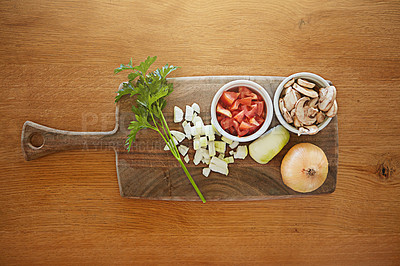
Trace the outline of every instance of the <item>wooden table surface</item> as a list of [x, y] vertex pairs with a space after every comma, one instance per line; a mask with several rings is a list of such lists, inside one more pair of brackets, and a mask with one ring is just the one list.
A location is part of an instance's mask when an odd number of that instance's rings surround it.
[[[400, 254], [400, 1], [286, 1], [280, 4], [276, 1], [72, 1], [31, 1], [3, 1], [0, 7], [0, 118], [2, 129], [0, 135], [0, 265], [63, 264], [148, 264], [274, 264], [399, 265]], [[337, 187], [334, 194], [301, 198], [251, 202], [170, 202], [124, 199], [119, 195], [113, 151], [72, 151], [55, 154], [28, 162], [23, 159], [20, 143], [22, 124], [29, 120], [60, 129], [80, 131], [110, 131], [114, 125], [114, 93], [125, 75], [113, 75], [113, 69], [121, 63], [127, 63], [131, 56], [137, 63], [149, 55], [158, 55], [157, 67], [167, 63], [183, 67], [172, 76], [233, 75], [269, 75], [283, 76], [302, 71], [313, 72], [331, 80], [338, 89], [339, 157]]]

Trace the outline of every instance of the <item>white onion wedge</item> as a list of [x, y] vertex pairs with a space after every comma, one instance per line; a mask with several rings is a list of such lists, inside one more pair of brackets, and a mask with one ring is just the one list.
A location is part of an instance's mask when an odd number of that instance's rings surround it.
[[174, 106], [174, 122], [177, 123], [181, 122], [183, 119], [183, 110], [177, 106]]

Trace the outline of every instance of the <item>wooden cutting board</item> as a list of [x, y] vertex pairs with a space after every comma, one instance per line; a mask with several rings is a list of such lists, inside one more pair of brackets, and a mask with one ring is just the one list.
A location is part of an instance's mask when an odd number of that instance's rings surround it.
[[[129, 154], [125, 149], [124, 144], [128, 132], [127, 128], [134, 115], [130, 111], [132, 100], [128, 97], [123, 97], [117, 105], [116, 112], [116, 124], [114, 130], [107, 132], [75, 132], [52, 129], [29, 121], [25, 122], [22, 132], [22, 148], [25, 159], [30, 160], [38, 158], [51, 153], [74, 149], [115, 149], [117, 174], [121, 196], [132, 198], [163, 200], [178, 200], [199, 201], [198, 197], [179, 164], [169, 152], [163, 150], [165, 144], [156, 132], [149, 130], [140, 130]], [[234, 164], [229, 165], [230, 175], [226, 176], [212, 172], [207, 178], [202, 175], [202, 168], [207, 166], [200, 164], [196, 166], [192, 163], [194, 152], [191, 140], [184, 139], [183, 144], [190, 147], [189, 156], [191, 160], [187, 166], [190, 173], [205, 197], [209, 201], [231, 201], [262, 200], [276, 198], [332, 193], [335, 189], [336, 185], [338, 158], [338, 126], [336, 116], [328, 126], [316, 135], [312, 136], [300, 136], [290, 133], [290, 141], [277, 156], [266, 165], [261, 165], [252, 160], [250, 156], [243, 160], [235, 160]], [[274, 92], [279, 84], [284, 78], [267, 76], [208, 76], [204, 77], [186, 77], [169, 79], [174, 85], [174, 91], [167, 99], [168, 103], [164, 112], [171, 129], [183, 131], [180, 123], [173, 123], [173, 109], [175, 105], [185, 109], [185, 105], [197, 102], [201, 108], [201, 116], [206, 124], [210, 122], [210, 111], [211, 101], [216, 91], [227, 82], [239, 79], [246, 79], [254, 81], [264, 87], [273, 100]], [[318, 189], [310, 193], [299, 193], [292, 190], [283, 184], [280, 173], [280, 165], [283, 157], [290, 148], [300, 142], [310, 142], [322, 148], [326, 154], [329, 162], [329, 172], [325, 183]], [[278, 124], [275, 115], [271, 127]]]

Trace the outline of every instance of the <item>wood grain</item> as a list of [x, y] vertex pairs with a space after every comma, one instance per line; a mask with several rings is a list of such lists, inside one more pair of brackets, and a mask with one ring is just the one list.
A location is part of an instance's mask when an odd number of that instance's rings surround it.
[[[32, 160], [53, 153], [67, 150], [94, 149], [111, 149], [115, 151], [116, 159], [116, 169], [121, 196], [136, 199], [171, 200], [200, 200], [180, 166], [169, 151], [164, 151], [165, 144], [158, 134], [150, 130], [140, 131], [129, 153], [124, 145], [126, 137], [129, 133], [128, 127], [133, 115], [131, 110], [132, 98], [125, 96], [117, 103], [115, 128], [111, 131], [103, 132], [76, 132], [53, 129], [27, 120], [23, 126], [21, 138], [22, 144], [22, 151], [26, 160]], [[332, 193], [336, 187], [338, 159], [338, 134], [337, 121], [335, 117], [326, 128], [315, 136], [297, 136], [291, 133], [291, 138], [283, 150], [272, 160], [266, 165], [261, 165], [252, 160], [249, 155], [245, 160], [238, 160], [229, 166], [230, 172], [229, 177], [216, 173], [211, 173], [206, 179], [202, 174], [202, 167], [208, 167], [204, 163], [197, 166], [193, 165], [194, 149], [187, 152], [192, 163], [187, 164], [189, 171], [205, 197], [207, 201], [219, 201], [223, 200], [234, 201], [259, 200], [294, 197]], [[169, 79], [174, 85], [174, 91], [168, 98], [168, 103], [164, 110], [165, 116], [171, 130], [183, 131], [181, 125], [173, 122], [173, 106], [180, 106], [183, 110], [186, 105], [196, 101], [202, 110], [200, 114], [205, 124], [210, 124], [210, 111], [212, 98], [218, 89], [228, 82], [235, 80], [250, 80], [262, 86], [272, 99], [279, 84], [283, 81], [284, 77], [258, 76], [206, 76], [202, 77], [185, 77]], [[280, 163], [283, 157], [292, 146], [303, 142], [309, 142], [319, 146], [326, 154], [329, 164], [329, 172], [326, 180], [321, 187], [311, 193], [299, 193], [286, 186], [282, 181], [280, 170]], [[40, 136], [44, 139], [36, 145], [32, 145], [32, 136]], [[280, 124], [274, 115], [270, 128]], [[193, 147], [192, 141], [185, 140], [181, 143], [189, 147]], [[224, 156], [229, 156], [227, 147]], [[275, 110], [266, 110], [271, 113]], [[240, 143], [246, 145], [250, 143]]]
[[[397, 265], [400, 260], [400, 164], [400, 84], [400, 5], [398, 1], [287, 1], [283, 4], [275, 1], [148, 1], [144, 2], [112, 1], [7, 1], [0, 4], [0, 122], [2, 126], [0, 154], [0, 265], [63, 264], [249, 264]], [[138, 63], [148, 55], [158, 55], [157, 67], [167, 63], [181, 66], [174, 76], [233, 75], [287, 76], [295, 72], [306, 71], [321, 75], [333, 82], [338, 89], [339, 166], [336, 191], [330, 195], [256, 202], [166, 202], [120, 198], [115, 172], [114, 151], [69, 151], [26, 162], [21, 154], [20, 133], [25, 120], [39, 121], [49, 127], [77, 131], [112, 131], [115, 123], [113, 98], [116, 86], [127, 77], [113, 74], [113, 69], [131, 57]]]

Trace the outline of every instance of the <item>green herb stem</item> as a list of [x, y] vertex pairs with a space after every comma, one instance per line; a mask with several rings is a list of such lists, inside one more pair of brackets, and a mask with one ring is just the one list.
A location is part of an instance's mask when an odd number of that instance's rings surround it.
[[159, 111], [161, 115], [162, 121], [161, 119], [162, 123], [163, 124], [164, 124], [166, 128], [167, 133], [168, 132], [170, 139], [172, 139], [173, 147], [174, 145], [175, 150], [178, 154], [179, 156], [179, 152], [176, 146], [174, 141], [173, 141], [171, 133], [165, 118], [161, 110], [160, 111], [160, 107], [157, 105]]
[[[163, 114], [161, 111], [162, 110], [159, 110], [161, 115], [164, 132], [167, 131], [169, 135], [169, 137], [171, 141], [171, 146], [173, 146], [172, 150], [170, 146], [170, 150], [171, 152], [178, 161], [179, 162], [187, 177], [191, 183], [193, 187], [204, 204], [206, 201], [204, 197], [193, 179], [191, 175], [187, 169], [180, 156], [180, 154], [176, 146], [174, 140], [173, 142], [172, 136], [167, 123]], [[160, 131], [159, 130], [160, 135], [162, 135]], [[166, 130], [164, 127], [165, 124]], [[166, 139], [163, 136], [164, 140]], [[173, 149], [174, 149], [175, 152], [173, 152]]]
[[[172, 139], [168, 139], [168, 137], [163, 135], [161, 131], [160, 131], [154, 118], [153, 114], [151, 114], [152, 119], [154, 124], [155, 124], [155, 127], [153, 128], [152, 129], [159, 133], [159, 134], [162, 138], [166, 144], [170, 149], [171, 153], [175, 156], [174, 157], [178, 159], [177, 156], [174, 151], [175, 151], [173, 147], [175, 144]], [[171, 143], [172, 140], [173, 145]]]
[[185, 165], [180, 158], [178, 160], [182, 168], [186, 174], [193, 187], [204, 204], [206, 201], [204, 197], [191, 176]]
[[168, 83], [166, 79], [167, 75], [178, 68], [168, 64], [148, 74], [147, 73], [149, 67], [153, 64], [157, 57], [148, 57], [145, 61], [136, 66], [133, 65], [132, 58], [127, 65], [121, 64], [121, 66], [113, 71], [116, 73], [126, 70], [132, 71], [128, 76], [129, 82], [123, 84], [122, 88], [118, 91], [115, 100], [116, 103], [125, 95], [136, 96], [136, 105], [132, 105], [132, 111], [135, 115], [135, 120], [130, 123], [129, 127], [130, 133], [126, 142], [128, 152], [136, 138], [136, 134], [142, 129], [146, 128], [154, 130], [160, 135], [170, 150], [172, 154], [180, 164], [190, 182], [202, 201], [206, 202], [204, 197], [197, 186], [182, 160], [180, 154], [162, 111], [166, 104], [165, 97], [169, 95], [173, 90], [173, 85]]

